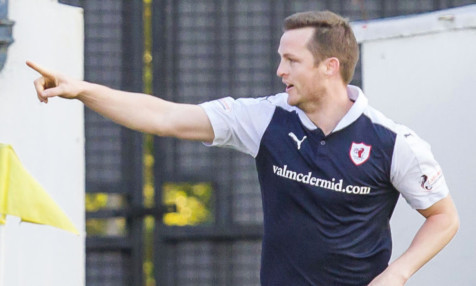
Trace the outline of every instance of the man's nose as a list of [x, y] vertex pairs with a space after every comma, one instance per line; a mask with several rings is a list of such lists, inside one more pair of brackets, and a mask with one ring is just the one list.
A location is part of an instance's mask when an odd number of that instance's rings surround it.
[[283, 77], [286, 73], [285, 68], [282, 61], [281, 61], [278, 66], [276, 73], [278, 77]]

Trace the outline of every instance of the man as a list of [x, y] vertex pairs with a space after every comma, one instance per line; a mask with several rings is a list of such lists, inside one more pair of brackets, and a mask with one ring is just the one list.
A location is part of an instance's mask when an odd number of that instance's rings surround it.
[[[256, 161], [263, 199], [264, 233], [262, 252], [261, 285], [366, 285], [379, 286], [404, 285], [413, 274], [443, 248], [454, 237], [459, 225], [458, 216], [439, 166], [432, 156], [429, 146], [408, 128], [394, 123], [369, 106], [365, 95], [357, 87], [349, 86], [358, 58], [358, 45], [347, 21], [336, 14], [325, 11], [294, 14], [285, 20], [285, 28], [278, 50], [281, 59], [277, 72], [286, 86], [286, 93], [260, 98], [237, 99], [225, 98], [198, 105], [177, 104], [142, 94], [133, 94], [82, 81], [78, 81], [46, 70], [30, 62], [26, 63], [42, 75], [35, 83], [39, 100], [46, 103], [50, 97], [76, 98], [92, 109], [118, 123], [133, 129], [159, 135], [206, 142], [210, 145], [229, 147], [252, 155]], [[389, 265], [391, 242], [389, 221], [400, 193], [426, 219], [407, 251]]]

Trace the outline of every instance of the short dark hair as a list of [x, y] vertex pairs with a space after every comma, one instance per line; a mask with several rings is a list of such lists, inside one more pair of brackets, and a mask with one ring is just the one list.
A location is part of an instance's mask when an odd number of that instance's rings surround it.
[[316, 65], [326, 58], [335, 57], [339, 59], [341, 76], [344, 82], [348, 84], [352, 80], [357, 62], [359, 57], [359, 48], [353, 32], [349, 24], [348, 20], [330, 11], [310, 11], [306, 12], [295, 13], [284, 20], [284, 31], [308, 27], [314, 27], [315, 32], [312, 38], [307, 44], [316, 61]]

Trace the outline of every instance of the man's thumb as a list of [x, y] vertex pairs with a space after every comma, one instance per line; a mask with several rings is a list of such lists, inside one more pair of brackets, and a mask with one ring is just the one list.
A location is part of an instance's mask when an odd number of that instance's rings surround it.
[[62, 94], [63, 94], [63, 92], [62, 88], [58, 87], [53, 87], [55, 88], [49, 88], [42, 91], [42, 96], [47, 98], [52, 97], [58, 96]]

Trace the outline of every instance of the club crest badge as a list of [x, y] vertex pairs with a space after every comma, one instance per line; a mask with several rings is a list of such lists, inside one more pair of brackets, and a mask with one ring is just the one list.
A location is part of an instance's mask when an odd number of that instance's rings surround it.
[[364, 163], [369, 159], [372, 146], [364, 144], [365, 143], [357, 143], [353, 142], [351, 146], [349, 154], [351, 159], [354, 164], [358, 166]]

